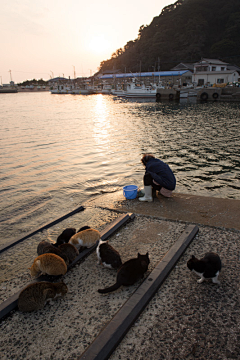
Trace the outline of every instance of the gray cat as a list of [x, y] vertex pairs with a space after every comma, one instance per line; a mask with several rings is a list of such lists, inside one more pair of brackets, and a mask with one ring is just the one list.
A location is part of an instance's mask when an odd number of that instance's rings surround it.
[[18, 299], [18, 307], [21, 312], [29, 312], [37, 310], [42, 309], [48, 300], [55, 299], [56, 297], [63, 296], [67, 293], [68, 289], [66, 284], [62, 282], [53, 283], [51, 282], [38, 282], [27, 285], [21, 292]]

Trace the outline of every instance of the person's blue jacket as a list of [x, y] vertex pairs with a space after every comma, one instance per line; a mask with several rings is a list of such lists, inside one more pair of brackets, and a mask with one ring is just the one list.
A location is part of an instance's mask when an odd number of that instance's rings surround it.
[[168, 165], [159, 159], [155, 158], [150, 158], [146, 165], [146, 173], [150, 173], [150, 174], [155, 181], [161, 186], [169, 190], [174, 190], [176, 186], [176, 179], [172, 171]]

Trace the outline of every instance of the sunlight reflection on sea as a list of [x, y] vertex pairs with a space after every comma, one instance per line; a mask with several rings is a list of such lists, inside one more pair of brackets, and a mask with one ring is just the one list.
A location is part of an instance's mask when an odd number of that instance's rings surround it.
[[239, 103], [211, 103], [197, 104], [193, 102], [175, 103], [156, 103], [152, 101], [126, 101], [109, 96], [97, 95], [88, 96], [54, 95], [47, 93], [19, 93], [17, 94], [1, 94], [0, 100], [2, 117], [0, 125], [1, 129], [0, 155], [1, 159], [0, 171], [1, 187], [1, 228], [0, 233], [5, 240], [16, 236], [16, 232], [23, 231], [46, 222], [51, 218], [55, 218], [80, 205], [91, 196], [120, 189], [127, 184], [142, 185], [143, 168], [140, 162], [143, 152], [151, 152], [169, 163], [177, 178], [177, 192], [219, 197], [240, 199], [239, 178], [240, 141], [239, 136]]

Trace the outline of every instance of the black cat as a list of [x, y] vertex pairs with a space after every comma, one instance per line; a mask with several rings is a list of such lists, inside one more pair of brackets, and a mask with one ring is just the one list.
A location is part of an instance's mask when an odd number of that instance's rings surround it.
[[79, 254], [79, 252], [77, 248], [73, 245], [68, 243], [64, 243], [64, 244], [59, 245], [58, 249], [65, 255], [66, 255], [69, 261], [69, 263], [70, 265]]
[[206, 253], [204, 257], [199, 260], [193, 254], [191, 259], [187, 262], [187, 267], [201, 277], [201, 278], [196, 282], [201, 283], [206, 279], [212, 279], [212, 282], [215, 283], [220, 284], [220, 281], [218, 280], [218, 276], [221, 270], [221, 262], [220, 258], [217, 253], [209, 252], [211, 253]]
[[108, 245], [108, 241], [104, 241], [100, 239], [98, 245], [96, 249], [96, 253], [98, 258], [98, 264], [102, 263], [103, 266], [112, 269], [118, 269], [122, 264], [121, 258], [120, 255], [117, 250], [115, 250], [109, 243]]
[[81, 227], [77, 232], [77, 233], [85, 230], [90, 229], [90, 227], [86, 225], [86, 226]]
[[57, 242], [53, 245], [57, 247], [62, 244], [67, 243], [68, 243], [71, 237], [76, 234], [76, 229], [74, 228], [67, 228], [58, 236], [57, 241]]
[[106, 293], [114, 291], [118, 289], [121, 285], [128, 286], [133, 285], [138, 279], [143, 278], [144, 274], [148, 269], [148, 266], [150, 262], [149, 258], [148, 253], [146, 255], [142, 255], [138, 253], [138, 257], [136, 258], [131, 259], [124, 263], [119, 269], [117, 273], [117, 279], [115, 284], [107, 288], [103, 289], [98, 289], [99, 294], [100, 293]]

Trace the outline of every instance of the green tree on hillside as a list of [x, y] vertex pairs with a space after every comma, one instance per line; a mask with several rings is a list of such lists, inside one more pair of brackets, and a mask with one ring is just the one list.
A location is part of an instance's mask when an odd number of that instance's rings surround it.
[[128, 41], [126, 45], [121, 49], [116, 50], [110, 59], [101, 62], [100, 67], [101, 70], [119, 69], [121, 72], [128, 68], [128, 71], [138, 71], [141, 63], [141, 71], [151, 71], [159, 65], [159, 59], [161, 59], [161, 70], [168, 70], [180, 62], [192, 62], [199, 61], [200, 57], [211, 58], [218, 58], [227, 62], [233, 62], [240, 67], [240, 0], [179, 0], [174, 3], [163, 8], [161, 14], [153, 18], [151, 24], [147, 26], [142, 25], [140, 26], [137, 39]]

